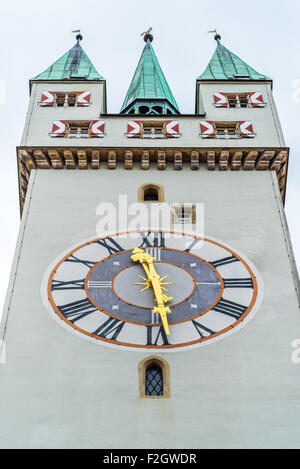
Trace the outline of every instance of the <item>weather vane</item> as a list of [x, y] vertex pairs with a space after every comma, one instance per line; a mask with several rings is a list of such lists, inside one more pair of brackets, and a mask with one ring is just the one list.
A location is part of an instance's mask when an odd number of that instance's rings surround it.
[[208, 31], [208, 33], [213, 33], [215, 34], [214, 38], [218, 43], [221, 39], [221, 38], [220, 34], [218, 34], [216, 29], [214, 30]]
[[76, 38], [78, 42], [79, 43], [83, 38], [81, 34], [81, 30], [79, 29], [77, 30], [72, 30], [72, 33], [77, 33]]
[[150, 28], [142, 33], [141, 32], [141, 36], [144, 36], [150, 34], [152, 30], [152, 27], [150, 27]]
[[151, 42], [153, 41], [153, 35], [151, 34], [152, 28], [151, 26], [150, 28], [142, 33], [141, 32], [141, 36], [144, 36], [144, 40], [147, 44], [148, 41]]

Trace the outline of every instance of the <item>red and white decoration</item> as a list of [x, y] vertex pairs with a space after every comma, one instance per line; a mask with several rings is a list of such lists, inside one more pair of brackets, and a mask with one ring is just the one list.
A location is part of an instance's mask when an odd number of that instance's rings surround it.
[[249, 96], [252, 107], [264, 107], [266, 103], [264, 102], [262, 93], [260, 92], [251, 92], [253, 93], [249, 93]]
[[65, 135], [66, 125], [66, 121], [54, 121], [53, 124], [52, 131], [50, 135], [53, 137], [64, 137]]
[[178, 121], [166, 121], [166, 136], [169, 137], [175, 137], [175, 138], [180, 136], [179, 131], [179, 125]]
[[95, 120], [91, 122], [91, 137], [104, 137], [105, 123], [104, 121], [99, 120]]
[[201, 137], [204, 138], [215, 138], [214, 122], [210, 121], [200, 121], [200, 127]]
[[40, 106], [53, 106], [54, 102], [55, 94], [55, 92], [47, 91], [43, 91], [41, 97]]
[[138, 138], [140, 137], [141, 125], [140, 121], [128, 121], [127, 128], [127, 136], [129, 137]]
[[219, 92], [214, 94], [214, 101], [215, 107], [228, 107], [228, 102], [226, 93], [223, 93]]
[[91, 93], [86, 91], [82, 92], [78, 92], [77, 95], [76, 105], [79, 107], [85, 106], [89, 106], [90, 104], [90, 99]]
[[241, 137], [246, 138], [251, 138], [255, 137], [255, 133], [254, 132], [252, 123], [249, 121], [242, 121], [244, 122], [240, 122], [240, 133]]

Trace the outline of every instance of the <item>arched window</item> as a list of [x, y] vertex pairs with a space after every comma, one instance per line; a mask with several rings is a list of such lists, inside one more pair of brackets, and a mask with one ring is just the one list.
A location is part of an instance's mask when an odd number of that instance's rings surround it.
[[148, 114], [150, 110], [148, 106], [140, 106], [139, 109], [139, 114]]
[[163, 115], [163, 108], [160, 106], [153, 106], [153, 108], [152, 108], [156, 113], [161, 115], [162, 113]]
[[163, 394], [163, 374], [162, 370], [160, 366], [156, 364], [151, 364], [147, 367], [146, 371], [145, 382], [145, 395], [150, 396], [162, 396]]
[[144, 191], [144, 201], [158, 201], [159, 199], [159, 191], [157, 187], [153, 186], [148, 186]]
[[139, 391], [140, 397], [147, 398], [170, 398], [170, 371], [168, 362], [160, 357], [153, 356], [143, 359], [139, 364], [138, 370], [139, 374]]
[[150, 184], [145, 184], [139, 187], [138, 192], [138, 201], [141, 202], [164, 202], [164, 190], [163, 186], [156, 184], [148, 183]]

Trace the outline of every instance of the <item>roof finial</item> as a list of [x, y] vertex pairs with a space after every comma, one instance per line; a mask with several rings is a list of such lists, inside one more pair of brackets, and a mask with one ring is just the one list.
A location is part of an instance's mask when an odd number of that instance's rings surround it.
[[215, 33], [214, 39], [218, 42], [216, 43], [219, 43], [221, 39], [221, 35], [217, 33], [217, 30], [215, 29], [216, 30], [208, 31], [208, 33]]
[[77, 43], [78, 45], [83, 38], [83, 36], [81, 34], [81, 30], [79, 29], [77, 30], [73, 30], [72, 33], [79, 33], [76, 36]]
[[147, 42], [152, 42], [153, 40], [153, 36], [154, 35], [150, 34], [152, 30], [152, 27], [150, 27], [150, 28], [142, 33], [141, 32], [141, 36], [144, 36], [144, 41]]

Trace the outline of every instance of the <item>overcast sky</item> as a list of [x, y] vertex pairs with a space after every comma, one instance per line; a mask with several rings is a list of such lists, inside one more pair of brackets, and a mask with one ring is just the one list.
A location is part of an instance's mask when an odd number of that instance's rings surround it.
[[299, 0], [270, 1], [253, 0], [249, 3], [233, 0], [207, 2], [202, 0], [154, 0], [148, 1], [126, 0], [84, 0], [53, 0], [49, 2], [29, 0], [6, 2], [1, 5], [1, 37], [0, 118], [1, 122], [0, 191], [1, 210], [0, 277], [0, 315], [5, 293], [19, 225], [19, 211], [17, 181], [16, 148], [20, 141], [27, 109], [29, 96], [28, 80], [44, 70], [75, 44], [71, 30], [81, 28], [83, 36], [82, 45], [98, 71], [107, 79], [108, 113], [115, 113], [119, 111], [144, 45], [140, 35], [147, 27], [153, 26], [154, 46], [156, 54], [182, 113], [193, 113], [195, 108], [195, 79], [204, 70], [214, 51], [216, 43], [206, 31], [217, 28], [221, 35], [223, 44], [260, 72], [274, 79], [274, 93], [287, 145], [291, 147], [286, 209], [296, 259], [300, 267], [300, 226], [299, 217], [300, 195], [300, 152], [299, 129], [300, 99], [300, 4]]

